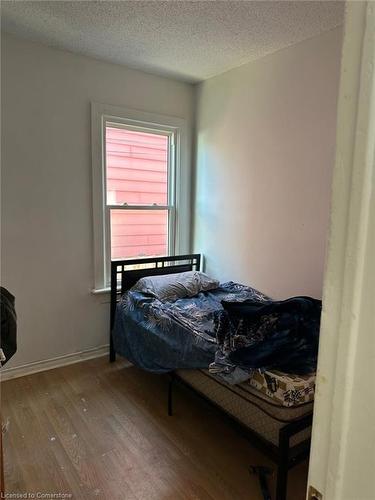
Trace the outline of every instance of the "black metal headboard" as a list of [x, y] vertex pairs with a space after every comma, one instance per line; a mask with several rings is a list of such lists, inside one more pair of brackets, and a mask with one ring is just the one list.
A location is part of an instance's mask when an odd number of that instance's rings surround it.
[[147, 258], [123, 260], [111, 260], [111, 299], [110, 322], [110, 362], [115, 361], [115, 353], [112, 334], [114, 323], [117, 303], [122, 294], [131, 288], [141, 277], [176, 273], [194, 270], [200, 271], [201, 259], [201, 254], [191, 254], [176, 256]]

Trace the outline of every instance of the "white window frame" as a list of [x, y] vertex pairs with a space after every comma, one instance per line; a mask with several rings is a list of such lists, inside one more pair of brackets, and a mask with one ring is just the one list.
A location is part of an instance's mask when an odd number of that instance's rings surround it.
[[127, 205], [106, 205], [106, 163], [105, 140], [105, 126], [113, 123], [117, 128], [122, 125], [129, 130], [139, 130], [168, 135], [170, 145], [168, 149], [171, 155], [168, 160], [168, 204], [164, 206], [158, 205], [155, 210], [167, 209], [169, 218], [168, 229], [168, 251], [169, 255], [186, 253], [190, 252], [190, 192], [191, 188], [190, 159], [188, 144], [189, 139], [185, 120], [178, 118], [92, 102], [91, 107], [93, 205], [94, 268], [94, 292], [106, 291], [110, 284], [110, 209], [137, 210], [152, 210], [153, 206]]

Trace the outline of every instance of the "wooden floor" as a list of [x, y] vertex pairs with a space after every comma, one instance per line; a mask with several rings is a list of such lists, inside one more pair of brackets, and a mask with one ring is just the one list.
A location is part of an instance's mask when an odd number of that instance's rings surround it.
[[[262, 500], [257, 479], [248, 473], [248, 464], [274, 465], [257, 451], [221, 418], [219, 413], [189, 391], [179, 386], [175, 390], [175, 415], [169, 418], [166, 413], [166, 398], [167, 378], [146, 373], [121, 361], [110, 365], [105, 357], [9, 381], [2, 383], [2, 411], [4, 420], [9, 420], [9, 429], [5, 436], [5, 484], [7, 493], [22, 492], [71, 493], [73, 499], [143, 500], [166, 499]], [[290, 472], [289, 499], [303, 500], [305, 496], [307, 465], [302, 463]], [[274, 478], [269, 482], [274, 488]]]

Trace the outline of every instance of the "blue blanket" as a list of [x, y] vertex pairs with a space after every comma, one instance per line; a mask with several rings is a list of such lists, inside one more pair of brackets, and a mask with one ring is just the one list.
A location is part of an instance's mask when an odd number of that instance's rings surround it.
[[242, 301], [248, 299], [265, 302], [268, 298], [253, 288], [231, 282], [227, 282], [213, 291], [201, 293], [193, 298], [180, 299], [174, 302], [162, 302], [157, 299], [132, 290], [124, 294], [117, 306], [113, 338], [116, 352], [123, 356], [136, 365], [146, 370], [157, 373], [162, 373], [184, 368], [189, 369], [207, 368], [214, 360], [217, 347], [214, 321], [215, 313], [223, 309], [221, 301]]

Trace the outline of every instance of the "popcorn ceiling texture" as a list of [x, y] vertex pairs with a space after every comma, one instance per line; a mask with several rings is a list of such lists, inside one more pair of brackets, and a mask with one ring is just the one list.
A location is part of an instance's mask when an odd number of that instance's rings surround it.
[[344, 2], [328, 1], [160, 1], [6, 1], [2, 1], [2, 27], [6, 31], [44, 44], [120, 64], [193, 82], [197, 82], [334, 28], [343, 23]]

